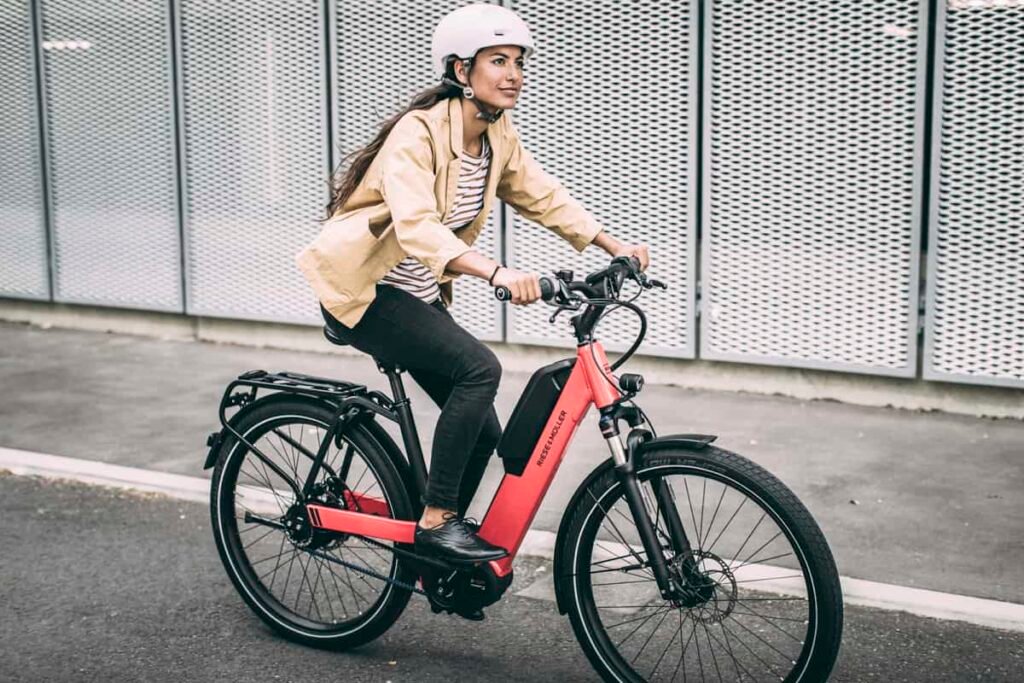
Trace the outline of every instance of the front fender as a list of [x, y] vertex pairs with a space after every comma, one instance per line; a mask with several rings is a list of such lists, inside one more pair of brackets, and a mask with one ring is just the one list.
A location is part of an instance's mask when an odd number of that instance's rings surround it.
[[[572, 573], [571, 556], [567, 535], [575, 512], [581, 499], [596, 480], [614, 468], [614, 462], [609, 458], [594, 469], [575, 491], [562, 517], [556, 539], [552, 571], [554, 582], [557, 607], [560, 614], [565, 614], [568, 609], [571, 586], [570, 578]], [[673, 448], [696, 451], [704, 449], [718, 437], [713, 435], [687, 434], [674, 434], [651, 439], [638, 445], [634, 451], [635, 467], [641, 466], [644, 454], [660, 450]]]

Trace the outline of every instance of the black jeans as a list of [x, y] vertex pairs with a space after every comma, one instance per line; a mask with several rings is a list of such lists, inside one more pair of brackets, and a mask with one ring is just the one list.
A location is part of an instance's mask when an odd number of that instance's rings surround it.
[[382, 360], [394, 363], [405, 369], [441, 409], [433, 440], [427, 488], [423, 500], [424, 504], [458, 511], [460, 515], [465, 513], [478, 487], [489, 459], [501, 435], [501, 428], [493, 405], [501, 375], [501, 367], [493, 352], [454, 321], [441, 300], [429, 305], [409, 293], [388, 285], [377, 285], [376, 297], [357, 324], [350, 329], [321, 308], [326, 323], [337, 335], [357, 349]]

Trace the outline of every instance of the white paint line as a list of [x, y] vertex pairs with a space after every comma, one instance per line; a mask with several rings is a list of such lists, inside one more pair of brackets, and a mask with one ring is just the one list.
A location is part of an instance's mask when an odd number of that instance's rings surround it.
[[[210, 483], [208, 479], [33, 452], [0, 447], [0, 469], [6, 469], [17, 475], [32, 475], [56, 479], [68, 479], [85, 483], [140, 491], [161, 493], [177, 499], [208, 503]], [[841, 577], [845, 604], [908, 612], [912, 614], [1020, 632], [1024, 632], [1024, 605], [843, 577]], [[527, 535], [520, 549], [521, 554], [549, 559], [553, 557], [556, 533], [532, 529]], [[201, 466], [203, 454], [197, 452], [197, 467]], [[781, 584], [778, 590], [788, 592]], [[548, 599], [554, 600], [553, 591]]]

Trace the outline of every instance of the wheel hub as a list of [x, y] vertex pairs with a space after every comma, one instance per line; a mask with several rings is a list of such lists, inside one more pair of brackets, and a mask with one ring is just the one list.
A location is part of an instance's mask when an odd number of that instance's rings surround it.
[[[687, 554], [683, 554], [675, 558], [669, 564], [670, 574], [679, 587], [679, 598], [673, 601], [677, 607], [690, 609], [694, 619], [702, 623], [717, 623], [723, 621], [733, 611], [737, 598], [737, 582], [727, 562], [713, 553], [694, 550]], [[693, 569], [686, 569], [687, 559], [691, 560]]]

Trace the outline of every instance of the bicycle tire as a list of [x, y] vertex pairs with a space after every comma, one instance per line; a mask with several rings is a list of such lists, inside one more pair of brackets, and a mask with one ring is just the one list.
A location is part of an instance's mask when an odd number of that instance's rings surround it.
[[[567, 582], [567, 609], [575, 635], [595, 669], [606, 681], [674, 680], [681, 670], [684, 680], [781, 680], [804, 683], [827, 680], [838, 654], [843, 622], [842, 595], [835, 563], [824, 536], [806, 508], [787, 487], [767, 471], [739, 455], [712, 447], [696, 451], [666, 448], [647, 453], [636, 473], [645, 487], [656, 479], [683, 484], [671, 490], [697, 562], [714, 586], [711, 598], [698, 606], [684, 607], [663, 600], [649, 571], [644, 573], [645, 554], [637, 536], [610, 527], [626, 527], [623, 516], [631, 518], [612, 466], [594, 478], [568, 514], [561, 556], [569, 559]], [[746, 542], [761, 534], [762, 519], [770, 519], [780, 530], [770, 543], [782, 538], [793, 548], [792, 557], [766, 555], [778, 568], [753, 559], [741, 545], [735, 557], [715, 548], [724, 535], [742, 537], [730, 528], [747, 501], [753, 503], [752, 514], [763, 513]], [[650, 642], [662, 643], [669, 633], [657, 633], [673, 613], [678, 614], [678, 628], [649, 672], [645, 667], [657, 649], [644, 656]], [[718, 512], [731, 510], [735, 498], [743, 499], [715, 539]], [[598, 595], [615, 595], [615, 601], [640, 603], [600, 605], [594, 589], [603, 586]], [[659, 670], [670, 648], [678, 663]], [[697, 491], [689, 483], [701, 483], [703, 496], [694, 508]], [[788, 672], [777, 656], [791, 657]], [[720, 486], [721, 494], [713, 517], [710, 513]], [[661, 509], [658, 505], [651, 518], [661, 523]], [[671, 555], [665, 531], [662, 551]], [[755, 643], [737, 642], [736, 633]], [[728, 507], [722, 506], [727, 493], [732, 493]], [[793, 597], [802, 590], [805, 598]], [[687, 505], [682, 504], [684, 486]]]
[[[300, 579], [295, 610], [286, 604], [296, 557], [301, 568], [303, 559], [302, 549], [293, 544], [287, 581], [281, 598], [273, 594], [273, 587], [277, 577], [277, 566], [269, 590], [247, 554], [245, 544], [254, 541], [243, 540], [236, 497], [247, 456], [253, 460], [256, 456], [229, 432], [220, 448], [211, 483], [211, 523], [220, 558], [234, 586], [249, 607], [273, 630], [291, 640], [315, 647], [345, 649], [366, 643], [384, 633], [401, 615], [411, 596], [411, 591], [371, 577], [306, 552], [306, 567], [317, 564], [318, 580], [306, 580], [310, 604], [316, 606], [316, 617], [322, 616], [316, 599], [320, 578], [328, 595], [331, 589], [323, 575], [325, 567], [336, 587], [350, 585], [355, 612], [360, 606], [355, 594], [366, 590], [365, 584], [380, 585], [380, 595], [361, 612], [349, 619], [320, 620], [296, 611], [301, 604], [303, 584]], [[279, 394], [247, 406], [233, 421], [236, 430], [264, 453], [274, 452], [262, 438], [277, 429], [294, 427], [293, 434], [309, 429], [321, 435], [334, 419], [336, 411], [328, 403], [304, 397]], [[344, 448], [351, 447], [365, 465], [364, 476], [376, 477], [380, 492], [393, 518], [413, 520], [413, 508], [408, 493], [394, 464], [373, 438], [360, 425], [346, 431], [342, 444]], [[370, 551], [356, 551], [354, 536], [327, 552], [354, 563], [361, 558], [368, 568], [380, 570], [365, 559]], [[410, 585], [415, 581], [415, 574], [392, 554], [387, 554], [391, 564], [381, 574]], [[333, 617], [335, 604], [345, 608], [345, 594], [337, 587], [337, 600], [329, 595], [327, 604]], [[280, 533], [283, 550], [291, 542], [286, 532], [271, 529], [265, 533], [270, 537]], [[275, 495], [269, 471], [262, 488]], [[297, 470], [295, 478], [300, 489], [304, 478]], [[284, 511], [289, 500], [273, 501]], [[257, 479], [263, 478], [257, 466]], [[241, 484], [251, 489], [257, 488], [250, 484]], [[336, 566], [339, 573], [331, 573]]]

